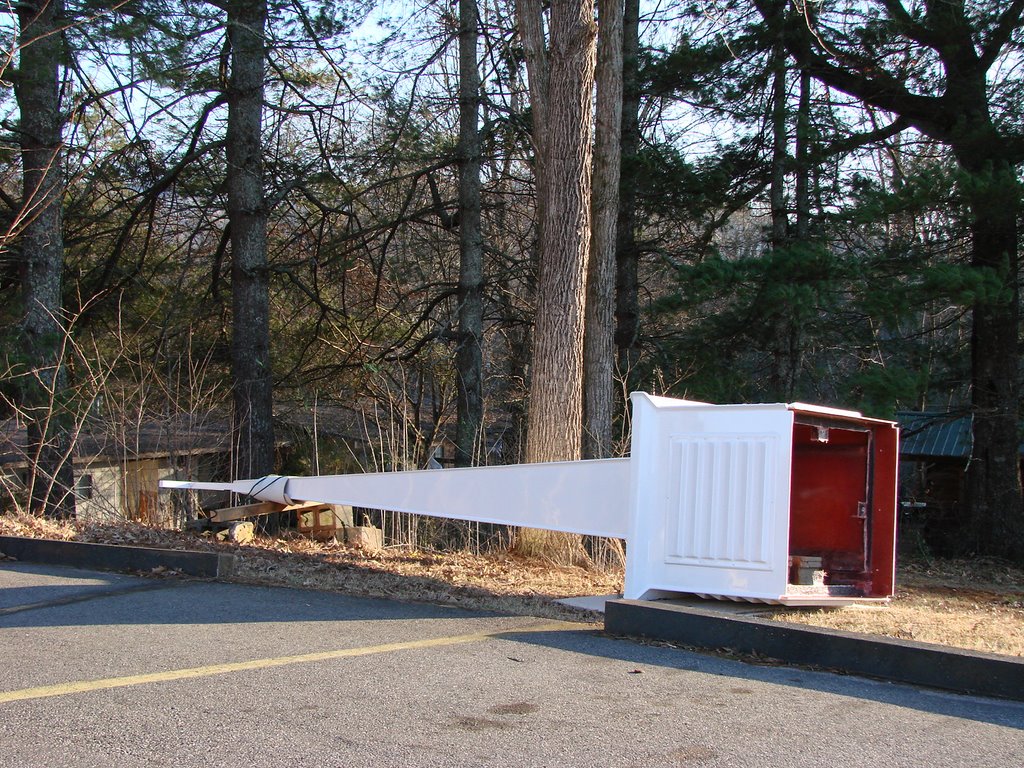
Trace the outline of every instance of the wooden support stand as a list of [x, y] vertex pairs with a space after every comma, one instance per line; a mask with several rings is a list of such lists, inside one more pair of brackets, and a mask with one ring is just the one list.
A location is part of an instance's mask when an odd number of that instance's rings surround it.
[[189, 524], [190, 528], [201, 531], [210, 530], [221, 532], [231, 530], [233, 525], [239, 521], [276, 513], [296, 511], [297, 532], [321, 541], [336, 538], [353, 546], [364, 548], [380, 548], [372, 546], [373, 537], [366, 541], [364, 536], [354, 538], [346, 534], [347, 530], [353, 528], [352, 510], [350, 506], [328, 504], [316, 502], [302, 502], [290, 505], [284, 505], [272, 502], [259, 502], [250, 504], [214, 509], [205, 516]]

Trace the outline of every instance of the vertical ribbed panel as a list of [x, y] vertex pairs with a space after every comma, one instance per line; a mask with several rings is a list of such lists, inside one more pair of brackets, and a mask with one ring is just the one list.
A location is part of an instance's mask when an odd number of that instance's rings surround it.
[[770, 567], [771, 554], [772, 486], [774, 455], [774, 437], [712, 437], [674, 436], [671, 440], [671, 478], [666, 508], [666, 562], [765, 570]]

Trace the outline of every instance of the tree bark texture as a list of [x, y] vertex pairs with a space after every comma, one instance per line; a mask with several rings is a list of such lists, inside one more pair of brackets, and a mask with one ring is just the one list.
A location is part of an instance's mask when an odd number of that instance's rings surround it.
[[597, 86], [591, 212], [591, 244], [588, 264], [584, 361], [585, 406], [583, 458], [603, 458], [611, 456], [614, 450], [612, 429], [615, 407], [615, 311], [616, 235], [621, 167], [621, 142], [623, 91], [623, 0], [598, 0], [599, 30], [596, 75]]
[[458, 156], [459, 164], [460, 271], [458, 289], [459, 311], [459, 329], [456, 359], [457, 398], [456, 466], [471, 466], [482, 443], [483, 408], [482, 367], [483, 281], [483, 245], [481, 225], [481, 150], [478, 124], [480, 104], [480, 82], [478, 56], [478, 31], [479, 21], [476, 0], [459, 0], [460, 21], [459, 36], [459, 98], [460, 130]]
[[623, 27], [623, 93], [621, 143], [621, 168], [616, 237], [615, 312], [615, 343], [619, 375], [624, 378], [628, 391], [638, 387], [637, 366], [639, 360], [639, 284], [638, 271], [640, 248], [636, 235], [637, 221], [638, 156], [640, 140], [639, 118], [640, 90], [638, 69], [639, 43], [639, 0], [625, 0]]
[[274, 437], [272, 376], [269, 343], [269, 285], [267, 267], [267, 214], [263, 185], [262, 108], [264, 95], [266, 0], [232, 0], [227, 6], [228, 35], [231, 47], [227, 131], [227, 173], [228, 211], [232, 257], [232, 370], [233, 376], [235, 477], [259, 477], [272, 472], [274, 465]]
[[[543, 75], [535, 79], [536, 61], [529, 71], [531, 96], [535, 114], [534, 134], [539, 161], [538, 170], [540, 233], [540, 255], [537, 304], [531, 368], [529, 414], [526, 457], [531, 462], [580, 459], [583, 409], [583, 350], [587, 263], [590, 240], [591, 146], [592, 97], [594, 81], [596, 32], [592, 4], [575, 0], [553, 0], [548, 23], [550, 34]], [[534, 0], [524, 0], [519, 4], [522, 33], [527, 50], [543, 49], [543, 43], [524, 37], [540, 28], [540, 4]]]
[[23, 350], [26, 373], [21, 405], [27, 428], [27, 451], [31, 469], [29, 502], [32, 513], [53, 516], [74, 516], [75, 508], [70, 416], [65, 407], [66, 371], [63, 353], [66, 337], [62, 311], [63, 244], [61, 198], [63, 167], [62, 129], [64, 121], [59, 102], [59, 69], [64, 51], [60, 29], [63, 6], [58, 0], [31, 0], [18, 4], [20, 63], [14, 78], [20, 117], [18, 128], [23, 166], [23, 197], [16, 228], [23, 264]]
[[973, 306], [971, 339], [972, 453], [967, 474], [967, 507], [961, 541], [964, 552], [997, 555], [1024, 562], [1024, 515], [1021, 504], [1019, 406], [1020, 401], [1019, 358], [1020, 296], [1019, 291], [1018, 220], [1021, 210], [1021, 193], [1014, 169], [989, 150], [987, 159], [978, 147], [961, 157], [962, 164], [989, 183], [972, 185], [974, 192], [970, 195], [972, 246], [972, 268], [992, 276], [1001, 288], [994, 295], [981, 297]]
[[[540, 0], [517, 0], [517, 15], [530, 81], [538, 215], [538, 283], [531, 363], [525, 459], [529, 462], [577, 460], [581, 456], [583, 417], [583, 358], [587, 265], [590, 241], [591, 151], [592, 102], [596, 51], [593, 5], [579, 0], [552, 0], [548, 19], [549, 39], [546, 47]], [[522, 554], [542, 556], [563, 564], [586, 561], [580, 536], [524, 529], [518, 535], [515, 547]]]

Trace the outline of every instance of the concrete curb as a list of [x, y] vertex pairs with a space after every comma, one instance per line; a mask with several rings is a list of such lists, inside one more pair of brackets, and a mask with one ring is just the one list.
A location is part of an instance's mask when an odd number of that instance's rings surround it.
[[974, 695], [1024, 700], [1024, 659], [956, 649], [930, 644], [790, 624], [689, 606], [630, 600], [613, 600], [606, 603], [605, 630], [611, 634], [664, 640], [702, 649], [724, 649], [767, 657], [781, 661]]
[[0, 552], [24, 562], [33, 562], [97, 570], [124, 571], [150, 571], [159, 567], [176, 570], [190, 576], [217, 578], [227, 578], [233, 573], [234, 554], [226, 553], [169, 550], [165, 549], [5, 536], [0, 536]]

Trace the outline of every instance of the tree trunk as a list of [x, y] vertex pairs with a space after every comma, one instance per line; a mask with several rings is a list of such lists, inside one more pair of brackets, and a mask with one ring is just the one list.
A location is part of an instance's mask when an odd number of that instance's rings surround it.
[[[769, 193], [771, 216], [769, 272], [764, 274], [764, 279], [770, 286], [784, 278], [783, 267], [788, 257], [784, 252], [792, 243], [786, 191], [786, 181], [789, 170], [789, 151], [787, 84], [787, 55], [781, 40], [772, 49], [772, 106], [771, 117], [772, 155]], [[788, 305], [768, 306], [766, 329], [770, 335], [769, 342], [770, 364], [768, 388], [771, 399], [786, 401], [792, 400], [799, 353], [798, 330], [794, 316], [795, 308]]]
[[459, 343], [456, 353], [457, 401], [456, 466], [471, 466], [482, 442], [483, 407], [482, 370], [482, 333], [483, 247], [481, 225], [481, 169], [478, 118], [480, 103], [480, 80], [477, 48], [479, 23], [476, 0], [459, 0], [460, 18], [459, 43], [460, 76], [459, 93], [460, 126], [459, 149], [460, 270], [458, 291], [459, 307]]
[[810, 177], [811, 170], [810, 161], [811, 134], [810, 117], [811, 77], [807, 70], [801, 70], [799, 78], [799, 98], [796, 127], [795, 158], [795, 199], [796, 219], [795, 236], [798, 241], [806, 241], [810, 235], [811, 190]]
[[1019, 298], [1018, 219], [1021, 208], [1021, 191], [1013, 168], [997, 156], [988, 158], [977, 148], [960, 155], [961, 164], [971, 172], [969, 200], [972, 217], [972, 268], [995, 278], [1001, 290], [994, 295], [984, 295], [973, 305], [971, 342], [972, 380], [973, 450], [968, 468], [965, 525], [960, 539], [965, 552], [1003, 556], [1024, 562], [1024, 515], [1020, 474]]
[[579, 459], [582, 434], [582, 376], [586, 275], [590, 235], [591, 148], [591, 106], [595, 61], [593, 5], [575, 0], [554, 0], [550, 14], [550, 51], [547, 57], [547, 91], [535, 92], [531, 71], [531, 94], [535, 105], [542, 102], [545, 122], [534, 126], [534, 136], [544, 136], [538, 147], [540, 159], [537, 175], [543, 175], [538, 202], [541, 235], [537, 305], [531, 368], [530, 409], [526, 454], [529, 462]]
[[63, 53], [62, 37], [59, 31], [63, 6], [58, 0], [29, 0], [18, 4], [20, 60], [14, 79], [20, 118], [18, 129], [23, 164], [23, 199], [16, 226], [24, 266], [23, 283], [24, 313], [22, 327], [25, 360], [27, 367], [21, 406], [27, 425], [31, 512], [50, 516], [74, 516], [75, 508], [70, 418], [65, 406], [66, 371], [63, 353], [66, 337], [62, 311], [63, 242], [61, 201], [63, 120], [59, 100], [59, 68]]
[[232, 0], [228, 5], [228, 33], [231, 49], [231, 68], [228, 88], [227, 169], [228, 212], [232, 255], [232, 370], [233, 374], [235, 477], [260, 477], [274, 470], [273, 394], [269, 342], [269, 293], [267, 265], [267, 213], [263, 187], [261, 124], [264, 88], [266, 0]]
[[621, 141], [623, 90], [623, 0], [598, 0], [599, 31], [596, 76], [597, 86], [592, 201], [591, 245], [588, 265], [584, 359], [585, 417], [583, 458], [604, 458], [613, 454], [613, 436], [615, 360], [614, 325], [616, 254], [616, 234], [621, 157]]
[[786, 190], [785, 186], [787, 170], [788, 146], [786, 88], [787, 71], [785, 51], [780, 42], [773, 47], [772, 58], [772, 106], [770, 118], [772, 153], [769, 195], [770, 199], [771, 223], [770, 244], [773, 249], [783, 247], [787, 241], [789, 224], [786, 206]]
[[[526, 52], [534, 117], [533, 135], [536, 148], [540, 250], [537, 306], [531, 366], [526, 458], [528, 462], [579, 460], [581, 453], [583, 410], [583, 351], [587, 264], [590, 236], [592, 94], [595, 62], [595, 29], [592, 4], [575, 0], [552, 0], [549, 20], [550, 40], [547, 52], [543, 43], [541, 9], [539, 0], [522, 0], [516, 5], [521, 34]], [[537, 553], [563, 561], [582, 558], [579, 538], [523, 531], [517, 546], [521, 551]]]
[[623, 28], [623, 95], [621, 141], [621, 168], [616, 237], [615, 314], [615, 340], [618, 372], [630, 391], [638, 387], [637, 366], [639, 359], [639, 284], [638, 271], [640, 247], [637, 241], [637, 190], [639, 173], [638, 158], [640, 139], [639, 118], [640, 92], [638, 68], [639, 44], [639, 0], [625, 0]]

